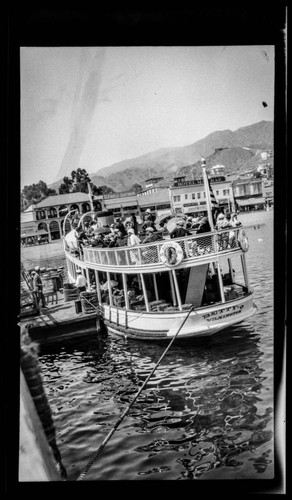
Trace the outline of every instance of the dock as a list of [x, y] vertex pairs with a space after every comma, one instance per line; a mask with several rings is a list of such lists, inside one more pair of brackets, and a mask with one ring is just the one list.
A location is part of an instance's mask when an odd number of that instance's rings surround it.
[[47, 308], [40, 308], [40, 315], [22, 317], [20, 320], [20, 327], [27, 326], [29, 335], [32, 340], [37, 341], [42, 344], [46, 344], [60, 340], [82, 337], [87, 334], [93, 333], [99, 331], [99, 318], [97, 312], [85, 313], [86, 312], [77, 313], [75, 307], [75, 300], [67, 301], [64, 300], [64, 295], [58, 291], [50, 297], [52, 299], [47, 302]]

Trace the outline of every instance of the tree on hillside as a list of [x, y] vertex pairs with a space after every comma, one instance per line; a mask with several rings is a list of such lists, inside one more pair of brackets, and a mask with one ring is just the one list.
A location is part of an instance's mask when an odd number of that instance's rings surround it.
[[63, 194], [75, 192], [79, 192], [88, 193], [88, 182], [94, 195], [99, 195], [106, 194], [114, 192], [114, 190], [106, 185], [97, 187], [97, 186], [93, 184], [89, 176], [89, 175], [85, 169], [78, 168], [76, 171], [74, 169], [71, 173], [71, 178], [67, 177], [63, 177], [63, 182], [59, 188], [59, 194]]
[[95, 188], [95, 192], [92, 193], [98, 195], [114, 193], [115, 192], [112, 188], [105, 185], [103, 185], [98, 187], [94, 186]]
[[134, 191], [136, 194], [141, 192], [143, 188], [142, 187], [140, 184], [136, 183], [134, 183], [130, 189], [130, 191]]
[[72, 177], [71, 180], [69, 177], [65, 176], [63, 179], [63, 183], [60, 185], [59, 190], [59, 194], [67, 194], [71, 192], [72, 192], [73, 181]]
[[33, 184], [28, 186], [24, 186], [23, 191], [22, 189], [21, 195], [22, 199], [27, 201], [28, 205], [35, 204], [49, 196], [55, 195], [58, 193], [53, 189], [49, 188], [46, 183], [40, 180], [37, 184]]

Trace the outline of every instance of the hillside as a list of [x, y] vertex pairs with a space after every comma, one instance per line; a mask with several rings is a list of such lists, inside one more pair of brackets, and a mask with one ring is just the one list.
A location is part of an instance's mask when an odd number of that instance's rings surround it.
[[[95, 185], [106, 185], [117, 191], [126, 191], [135, 183], [142, 184], [146, 179], [156, 176], [162, 176], [166, 179], [171, 179], [175, 175], [185, 174], [190, 176], [192, 168], [194, 174], [200, 172], [199, 160], [204, 156], [207, 162], [207, 168], [219, 163], [226, 166], [226, 172], [247, 170], [257, 165], [260, 160], [259, 152], [268, 149], [273, 150], [273, 121], [262, 121], [233, 131], [229, 130], [216, 131], [188, 146], [171, 148], [163, 148], [135, 158], [122, 161], [101, 169], [94, 173], [90, 173], [90, 178]], [[60, 184], [61, 180], [49, 186], [56, 190]], [[219, 148], [226, 148], [216, 152], [214, 151]]]

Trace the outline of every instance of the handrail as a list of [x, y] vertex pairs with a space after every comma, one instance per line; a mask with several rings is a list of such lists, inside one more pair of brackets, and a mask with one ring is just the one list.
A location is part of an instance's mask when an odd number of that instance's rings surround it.
[[[108, 269], [118, 267], [125, 269], [152, 268], [165, 267], [163, 256], [166, 247], [173, 246], [183, 253], [182, 261], [184, 265], [193, 263], [199, 260], [205, 261], [219, 254], [232, 252], [241, 250], [240, 243], [238, 237], [239, 231], [243, 229], [242, 226], [238, 228], [228, 228], [218, 231], [196, 234], [181, 238], [159, 240], [131, 247], [127, 246], [108, 248], [84, 246], [83, 249], [84, 258], [79, 262], [84, 262], [84, 266], [91, 264], [95, 267], [99, 267], [103, 269]], [[71, 253], [68, 253], [69, 258]]]

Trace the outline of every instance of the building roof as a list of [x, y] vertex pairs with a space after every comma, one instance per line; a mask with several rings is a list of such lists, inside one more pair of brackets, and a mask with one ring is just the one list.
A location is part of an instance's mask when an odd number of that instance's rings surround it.
[[90, 199], [88, 194], [86, 193], [76, 192], [74, 193], [55, 195], [50, 196], [43, 200], [38, 203], [35, 207], [38, 209], [67, 204], [86, 202], [90, 203]]
[[37, 207], [35, 206], [37, 205], [33, 204], [31, 205], [27, 208], [25, 209], [23, 213], [30, 213], [35, 211], [33, 210]]
[[161, 204], [170, 203], [169, 191], [168, 188], [162, 188], [157, 191], [158, 192], [143, 195], [138, 197], [138, 202], [139, 206], [143, 207], [147, 207], [150, 205], [157, 205]]

